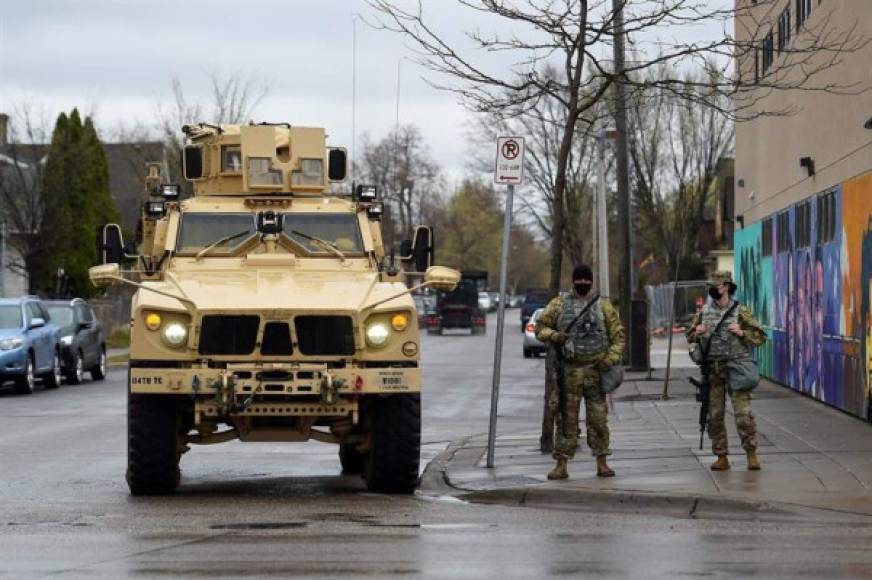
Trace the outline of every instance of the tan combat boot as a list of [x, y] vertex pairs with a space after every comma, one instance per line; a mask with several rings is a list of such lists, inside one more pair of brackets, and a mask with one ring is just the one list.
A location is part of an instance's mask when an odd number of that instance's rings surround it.
[[717, 460], [711, 464], [710, 469], [714, 471], [730, 470], [730, 464], [727, 455], [719, 455]]
[[756, 451], [748, 451], [747, 454], [747, 464], [748, 470], [760, 470], [761, 467]]
[[602, 477], [611, 477], [615, 476], [615, 472], [608, 465], [606, 461], [607, 457], [606, 455], [601, 455], [596, 457], [597, 469], [597, 476]]
[[569, 476], [567, 468], [567, 459], [563, 458], [559, 458], [556, 465], [547, 475], [548, 480], [558, 480], [567, 479]]

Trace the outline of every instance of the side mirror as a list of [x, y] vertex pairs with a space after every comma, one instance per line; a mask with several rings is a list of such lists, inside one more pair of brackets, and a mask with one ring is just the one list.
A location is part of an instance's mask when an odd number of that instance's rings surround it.
[[77, 328], [79, 330], [83, 330], [88, 329], [92, 327], [92, 322], [82, 321], [78, 323]]
[[411, 259], [416, 272], [425, 272], [431, 267], [434, 261], [434, 254], [435, 246], [434, 242], [433, 229], [428, 226], [417, 226], [415, 230], [414, 240], [411, 249]]
[[98, 255], [101, 264], [120, 263], [125, 256], [123, 235], [119, 224], [106, 224], [100, 231], [98, 242]]
[[204, 174], [204, 166], [203, 149], [199, 146], [185, 146], [183, 153], [183, 173], [186, 180], [193, 181], [202, 179]]
[[118, 263], [110, 263], [91, 267], [88, 272], [91, 282], [97, 287], [102, 287], [114, 285], [119, 283], [118, 279], [120, 278], [120, 267]]
[[450, 268], [439, 266], [433, 266], [426, 269], [424, 279], [424, 283], [437, 291], [450, 292], [454, 290], [461, 280], [461, 273], [457, 270]]
[[39, 328], [45, 326], [45, 321], [43, 318], [39, 317], [34, 317], [33, 320], [32, 318], [28, 327], [30, 329]]
[[345, 149], [341, 148], [333, 148], [328, 150], [328, 179], [332, 182], [340, 182], [346, 180], [347, 168], [347, 154]]

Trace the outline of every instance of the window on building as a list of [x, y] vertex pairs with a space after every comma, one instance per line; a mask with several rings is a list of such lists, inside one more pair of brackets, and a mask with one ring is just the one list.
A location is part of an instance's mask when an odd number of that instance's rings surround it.
[[789, 44], [791, 35], [790, 8], [786, 7], [782, 12], [778, 20], [778, 35], [777, 48], [779, 53], [785, 50]]
[[798, 33], [809, 16], [812, 8], [811, 0], [795, 0], [795, 6], [796, 14], [795, 18], [797, 31]]
[[773, 229], [773, 222], [771, 218], [768, 218], [763, 221], [762, 228], [762, 252], [764, 257], [772, 256], [773, 252], [772, 243]]
[[776, 233], [777, 241], [777, 253], [788, 252], [791, 248], [789, 211], [785, 211], [777, 216], [778, 221]]
[[834, 241], [836, 232], [836, 206], [835, 191], [829, 191], [819, 196], [818, 200], [817, 217], [816, 222], [818, 239], [821, 244]]
[[762, 73], [765, 74], [772, 65], [774, 61], [774, 51], [775, 47], [774, 42], [774, 37], [772, 31], [770, 31], [763, 40], [761, 49], [762, 53]]
[[796, 243], [796, 248], [805, 248], [809, 246], [811, 242], [811, 202], [807, 201], [800, 204], [796, 207], [795, 219]]

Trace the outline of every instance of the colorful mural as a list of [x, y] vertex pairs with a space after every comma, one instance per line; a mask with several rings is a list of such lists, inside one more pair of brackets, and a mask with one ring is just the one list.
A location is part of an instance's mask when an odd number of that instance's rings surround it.
[[[872, 289], [872, 173], [868, 173], [810, 198], [810, 207], [801, 222], [801, 203], [769, 216], [772, 222], [769, 256], [764, 254], [762, 220], [735, 233], [736, 280], [739, 287], [738, 298], [753, 310], [770, 335], [770, 341], [756, 353], [763, 375], [819, 400], [869, 420], [872, 395], [872, 313], [869, 308]], [[804, 237], [797, 231], [798, 223], [807, 224]], [[787, 227], [788, 232], [779, 232], [779, 224]]]

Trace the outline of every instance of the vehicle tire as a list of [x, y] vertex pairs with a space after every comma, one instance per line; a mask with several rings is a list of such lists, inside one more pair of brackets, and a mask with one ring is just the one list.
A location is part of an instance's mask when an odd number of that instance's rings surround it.
[[67, 384], [78, 385], [83, 381], [84, 377], [83, 358], [82, 354], [79, 350], [75, 356], [73, 363], [72, 369], [67, 372], [65, 376]]
[[417, 486], [420, 459], [421, 421], [420, 395], [416, 394], [404, 394], [371, 399], [367, 403], [367, 417], [371, 440], [370, 449], [366, 457], [365, 478], [368, 490], [379, 493], [395, 493], [412, 494]]
[[28, 354], [25, 369], [25, 374], [17, 378], [16, 383], [16, 392], [20, 394], [26, 394], [28, 395], [33, 393], [35, 389], [35, 383], [34, 360], [32, 354]]
[[360, 474], [364, 473], [366, 462], [366, 456], [355, 448], [357, 447], [353, 444], [340, 444], [339, 449], [339, 457], [342, 468], [342, 473], [350, 475]]
[[181, 419], [180, 407], [176, 397], [164, 395], [144, 395], [130, 393], [128, 397], [128, 463], [126, 479], [132, 495], [155, 495], [173, 493], [178, 486], [180, 479], [179, 463], [181, 452], [179, 441], [179, 434]]
[[524, 348], [523, 350], [523, 354], [524, 358], [532, 358], [534, 355], [531, 351], [530, 349]]
[[56, 389], [61, 386], [62, 378], [62, 373], [59, 353], [56, 350], [53, 356], [53, 366], [51, 371], [43, 377], [43, 384], [45, 389]]
[[107, 372], [107, 359], [105, 346], [102, 346], [101, 349], [98, 364], [90, 369], [91, 378], [95, 381], [100, 381], [105, 379]]

